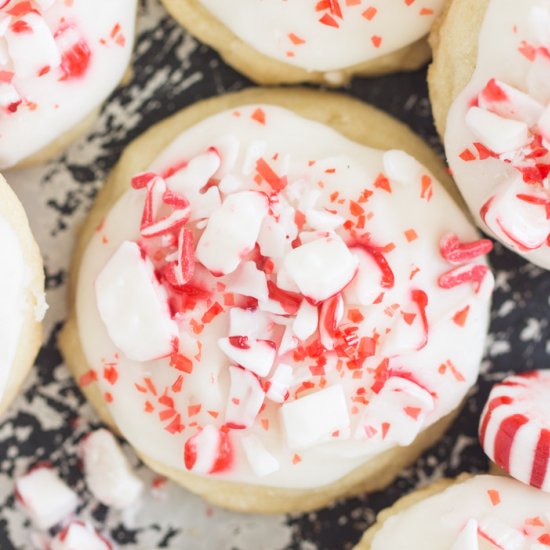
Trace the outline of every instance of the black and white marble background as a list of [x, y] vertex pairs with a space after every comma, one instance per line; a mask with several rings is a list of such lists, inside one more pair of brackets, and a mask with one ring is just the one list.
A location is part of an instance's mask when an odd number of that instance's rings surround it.
[[[550, 275], [497, 246], [492, 258], [497, 283], [490, 335], [479, 384], [471, 393], [463, 413], [446, 436], [383, 492], [339, 503], [318, 512], [304, 515], [265, 517], [236, 514], [212, 507], [172, 483], [153, 490], [154, 474], [139, 464], [129, 447], [125, 449], [149, 488], [143, 505], [131, 514], [120, 514], [101, 505], [87, 492], [82, 478], [77, 449], [78, 442], [88, 431], [99, 426], [98, 419], [79, 391], [61, 358], [56, 343], [66, 312], [65, 298], [68, 266], [75, 233], [93, 202], [94, 196], [126, 145], [155, 122], [200, 99], [245, 87], [251, 84], [223, 63], [216, 53], [192, 39], [167, 15], [158, 0], [143, 0], [138, 25], [139, 37], [133, 61], [133, 78], [110, 97], [91, 133], [74, 144], [64, 155], [42, 167], [6, 175], [24, 204], [45, 259], [49, 309], [46, 324], [46, 338], [37, 363], [22, 392], [0, 425], [0, 550], [33, 549], [33, 526], [15, 501], [13, 480], [38, 462], [50, 461], [81, 497], [80, 517], [89, 519], [121, 547], [130, 550], [178, 549], [255, 550], [317, 550], [350, 549], [379, 512], [406, 492], [446, 475], [486, 470], [487, 464], [476, 438], [479, 413], [492, 384], [511, 371], [546, 368], [550, 351], [549, 305]], [[375, 79], [356, 80], [346, 92], [379, 107], [406, 122], [437, 148], [441, 149], [432, 124], [424, 71]]]

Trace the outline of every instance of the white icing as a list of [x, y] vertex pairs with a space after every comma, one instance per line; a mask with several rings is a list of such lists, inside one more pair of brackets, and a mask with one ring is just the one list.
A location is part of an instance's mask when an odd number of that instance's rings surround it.
[[[5, 33], [0, 34], [0, 168], [9, 167], [40, 150], [74, 126], [102, 103], [120, 81], [128, 65], [133, 45], [136, 10], [136, 0], [94, 0], [82, 0], [46, 2], [33, 2], [31, 6], [39, 12], [21, 15], [9, 15], [23, 3], [11, 0], [0, 8], [0, 16], [6, 27]], [[82, 43], [91, 51], [89, 63], [83, 74], [67, 75], [67, 66], [80, 56], [84, 58]], [[18, 26], [28, 25], [34, 32], [13, 32]]]
[[[479, 225], [511, 249], [544, 268], [550, 268], [550, 250], [546, 240], [550, 233], [550, 222], [545, 204], [550, 204], [550, 179], [545, 176], [536, 184], [527, 181], [513, 166], [530, 167], [536, 162], [524, 157], [531, 150], [526, 147], [538, 131], [542, 136], [540, 164], [547, 165], [550, 161], [548, 134], [548, 105], [550, 101], [550, 59], [547, 54], [550, 43], [546, 22], [550, 19], [550, 3], [546, 0], [526, 0], [519, 3], [514, 0], [491, 0], [486, 12], [478, 43], [478, 57], [475, 71], [470, 82], [457, 98], [448, 114], [445, 144], [448, 159], [455, 179]], [[482, 160], [474, 144], [480, 142], [501, 157]], [[491, 79], [509, 100], [501, 101], [485, 89]], [[474, 156], [473, 160], [464, 160], [464, 151]], [[528, 196], [526, 202], [517, 195]], [[485, 216], [480, 212], [487, 204]]]
[[27, 302], [27, 291], [30, 278], [30, 270], [25, 262], [19, 238], [15, 231], [7, 221], [0, 217], [0, 248], [3, 260], [0, 269], [0, 400], [4, 392], [13, 364], [16, 354], [19, 345], [26, 345], [19, 339], [27, 309], [31, 306]]
[[[448, 488], [442, 492], [427, 498], [403, 511], [389, 517], [375, 536], [370, 550], [389, 550], [410, 548], [426, 550], [494, 550], [498, 548], [508, 550], [539, 550], [539, 539], [550, 532], [548, 513], [550, 506], [550, 495], [524, 485], [514, 480], [498, 476], [480, 475]], [[548, 547], [540, 544], [541, 548]]]
[[[133, 446], [164, 464], [183, 470], [182, 450], [185, 446], [187, 467], [198, 473], [216, 472], [217, 478], [281, 487], [314, 487], [334, 481], [388, 449], [414, 439], [414, 435], [457, 407], [477, 377], [488, 317], [489, 292], [475, 293], [475, 285], [466, 283], [447, 290], [438, 286], [438, 278], [454, 267], [440, 254], [440, 237], [454, 231], [463, 243], [479, 237], [464, 215], [432, 177], [405, 156], [406, 165], [418, 168], [404, 184], [383, 179], [384, 153], [355, 144], [329, 128], [274, 106], [247, 106], [210, 117], [182, 133], [153, 163], [149, 170], [166, 176], [167, 186], [184, 181], [194, 158], [204, 164], [203, 171], [195, 172], [195, 182], [208, 183], [207, 173], [218, 179], [217, 169], [242, 182], [235, 194], [251, 190], [272, 193], [270, 185], [258, 178], [262, 158], [278, 177], [261, 172], [276, 186], [288, 183], [284, 191], [270, 198], [269, 210], [280, 228], [275, 238], [284, 240], [268, 249], [281, 252], [269, 269], [280, 288], [299, 291], [291, 276], [302, 273], [299, 268], [284, 276], [282, 268], [298, 234], [304, 248], [328, 236], [310, 229], [300, 207], [332, 212], [365, 227], [357, 233], [370, 232], [373, 249], [364, 253], [366, 272], [359, 271], [357, 277], [367, 276], [376, 290], [368, 297], [368, 287], [337, 294], [318, 307], [324, 342], [335, 344], [335, 330], [339, 330], [338, 351], [319, 352], [318, 330], [306, 342], [311, 356], [303, 357], [303, 345], [293, 331], [303, 336], [311, 331], [307, 308], [292, 300], [280, 302], [271, 296], [252, 313], [226, 303], [225, 283], [237, 284], [241, 270], [256, 254], [251, 251], [232, 274], [213, 278], [198, 261], [191, 285], [213, 293], [207, 301], [194, 291], [194, 308], [174, 314], [180, 326], [179, 356], [145, 362], [130, 361], [115, 345], [100, 317], [93, 289], [100, 272], [125, 240], [138, 240], [146, 252], [150, 241], [139, 237], [146, 190], [130, 190], [114, 205], [87, 248], [81, 264], [77, 295], [77, 313], [81, 341], [89, 365], [95, 370], [117, 424]], [[402, 385], [410, 394], [397, 401], [409, 419], [412, 436], [390, 430], [386, 438], [359, 429], [370, 400], [383, 388], [387, 368], [403, 375]], [[389, 333], [402, 317], [415, 333], [414, 344], [405, 354], [385, 358], [372, 344]], [[239, 144], [239, 154], [228, 163], [220, 149], [221, 161], [210, 166], [205, 152], [220, 139]], [[232, 390], [236, 399], [229, 411], [235, 423], [248, 425], [255, 415], [251, 428], [222, 430]], [[375, 418], [395, 416], [393, 397], [385, 405], [380, 397]], [[245, 381], [230, 375], [231, 357], [249, 371]], [[207, 260], [235, 258], [233, 248], [224, 246]], [[119, 380], [113, 385], [103, 375], [105, 364], [116, 366]], [[349, 244], [349, 231], [343, 226], [336, 229], [331, 239]], [[335, 250], [346, 268], [355, 265], [345, 247]], [[252, 465], [245, 455], [261, 445], [263, 459]], [[246, 294], [258, 293], [257, 272], [249, 269], [251, 289]], [[198, 240], [206, 225], [199, 220], [190, 223]], [[452, 318], [467, 307], [467, 321], [459, 323]], [[483, 266], [484, 259], [478, 256], [464, 267]], [[260, 413], [256, 415], [261, 391], [267, 394]], [[171, 176], [173, 166], [188, 162], [187, 167]], [[255, 375], [262, 378], [262, 388], [250, 383]], [[384, 257], [395, 280], [394, 285], [383, 263]], [[231, 295], [236, 306], [247, 298]], [[263, 234], [254, 219], [253, 234]], [[255, 149], [253, 167], [249, 167], [251, 149]], [[353, 259], [360, 244], [352, 242]], [[293, 416], [308, 415], [297, 422], [291, 420]], [[294, 220], [306, 223], [300, 231]]]
[[242, 40], [265, 55], [311, 71], [334, 71], [326, 76], [338, 81], [337, 71], [358, 64], [366, 62], [409, 45], [428, 33], [435, 18], [444, 6], [444, 0], [424, 0], [420, 2], [405, 2], [401, 0], [361, 0], [354, 1], [336, 0], [317, 2], [305, 0], [282, 1], [246, 0], [231, 3], [224, 0], [199, 0], [208, 10]]

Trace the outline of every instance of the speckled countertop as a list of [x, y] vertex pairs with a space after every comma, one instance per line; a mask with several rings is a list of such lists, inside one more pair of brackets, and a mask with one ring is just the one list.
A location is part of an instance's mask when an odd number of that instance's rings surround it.
[[[335, 504], [331, 508], [300, 516], [264, 517], [234, 514], [210, 506], [170, 482], [154, 488], [155, 475], [140, 465], [138, 471], [148, 484], [147, 499], [139, 509], [123, 515], [100, 505], [87, 493], [81, 474], [77, 450], [78, 442], [89, 430], [99, 426], [98, 418], [83, 398], [62, 361], [57, 346], [57, 338], [66, 313], [65, 300], [67, 273], [75, 232], [92, 203], [95, 194], [127, 143], [156, 122], [201, 98], [241, 89], [251, 84], [225, 65], [214, 52], [194, 41], [169, 18], [157, 0], [145, 0], [139, 17], [139, 39], [134, 57], [132, 80], [113, 94], [89, 135], [75, 143], [63, 156], [42, 167], [6, 175], [25, 205], [45, 259], [49, 310], [44, 345], [23, 392], [0, 423], [0, 549], [32, 549], [33, 529], [24, 512], [15, 503], [12, 480], [37, 462], [50, 461], [81, 497], [80, 517], [89, 519], [123, 548], [132, 550], [175, 549], [257, 550], [312, 549], [321, 550], [351, 548], [374, 519], [376, 513], [413, 488], [446, 475], [487, 469], [487, 463], [475, 437], [479, 413], [492, 383], [511, 371], [546, 367], [550, 348], [548, 319], [550, 287], [550, 275], [497, 246], [491, 258], [497, 281], [490, 335], [480, 383], [472, 391], [463, 412], [449, 434], [383, 492]], [[387, 111], [408, 124], [439, 150], [440, 146], [431, 121], [424, 71], [355, 82], [347, 92]], [[134, 464], [139, 463], [129, 448], [125, 449]]]

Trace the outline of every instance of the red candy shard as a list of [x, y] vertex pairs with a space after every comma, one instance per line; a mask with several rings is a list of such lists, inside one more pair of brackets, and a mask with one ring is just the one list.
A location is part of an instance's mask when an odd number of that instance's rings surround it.
[[460, 265], [471, 261], [490, 252], [493, 247], [493, 243], [487, 239], [482, 239], [472, 242], [461, 242], [457, 235], [453, 234], [449, 234], [442, 238], [440, 244], [440, 251], [442, 256], [445, 260], [453, 265]]

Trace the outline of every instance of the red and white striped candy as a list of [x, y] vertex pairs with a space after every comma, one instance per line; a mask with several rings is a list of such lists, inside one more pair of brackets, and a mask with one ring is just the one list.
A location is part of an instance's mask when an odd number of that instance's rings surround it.
[[76, 519], [56, 535], [49, 546], [50, 550], [111, 550], [115, 547], [103, 536], [90, 524]]
[[187, 469], [196, 473], [211, 474], [226, 470], [231, 466], [232, 460], [232, 447], [227, 433], [219, 430], [215, 427], [211, 425], [206, 425], [196, 434], [190, 437], [186, 442], [184, 448], [184, 462]]
[[482, 447], [489, 458], [515, 478], [540, 489], [550, 492], [550, 476], [549, 472], [550, 452], [550, 371], [539, 370], [519, 375], [511, 376], [493, 387], [481, 418], [479, 434]]
[[233, 429], [247, 429], [253, 424], [263, 404], [265, 397], [265, 393], [262, 388], [259, 380], [255, 375], [248, 371], [238, 367], [229, 366], [230, 382], [230, 386], [229, 393], [225, 415], [226, 424]]

